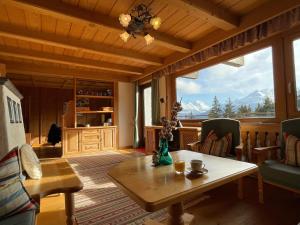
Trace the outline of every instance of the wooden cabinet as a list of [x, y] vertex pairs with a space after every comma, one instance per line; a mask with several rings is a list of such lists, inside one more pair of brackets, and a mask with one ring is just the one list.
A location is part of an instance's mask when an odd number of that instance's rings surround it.
[[115, 149], [116, 147], [116, 129], [112, 128], [105, 128], [107, 129], [102, 129], [102, 149], [105, 150]]
[[83, 153], [89, 153], [98, 152], [104, 150], [111, 150], [116, 149], [116, 131], [117, 127], [113, 126], [109, 127], [85, 128], [68, 128], [64, 129], [63, 134], [63, 155], [71, 155]]
[[63, 147], [64, 151], [64, 154], [77, 154], [81, 151], [80, 136], [80, 131], [76, 130], [69, 130], [68, 132], [64, 132], [63, 138], [64, 140], [63, 144], [64, 143]]

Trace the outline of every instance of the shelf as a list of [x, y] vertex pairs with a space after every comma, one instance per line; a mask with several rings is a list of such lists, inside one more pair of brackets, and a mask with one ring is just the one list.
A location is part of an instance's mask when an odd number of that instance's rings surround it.
[[76, 111], [76, 113], [86, 114], [90, 114], [105, 113], [113, 113], [113, 111]]
[[100, 96], [86, 95], [76, 95], [77, 98], [87, 98], [102, 99], [112, 99], [115, 97], [111, 96]]

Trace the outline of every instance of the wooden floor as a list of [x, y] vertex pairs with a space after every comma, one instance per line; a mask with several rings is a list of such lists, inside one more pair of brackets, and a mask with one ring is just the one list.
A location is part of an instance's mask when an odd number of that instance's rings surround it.
[[[239, 200], [236, 195], [237, 191], [237, 187], [236, 183], [232, 183], [228, 184], [209, 192], [210, 198], [187, 210], [189, 212], [196, 216], [196, 224], [199, 225], [297, 225], [300, 221], [300, 197], [289, 192], [269, 185], [265, 185], [265, 204], [263, 205], [259, 204], [257, 198], [257, 181], [253, 178], [245, 178], [245, 198], [243, 201]], [[64, 195], [59, 196], [53, 196], [42, 199], [41, 204], [41, 211], [38, 217], [37, 225], [65, 225], [64, 204]]]

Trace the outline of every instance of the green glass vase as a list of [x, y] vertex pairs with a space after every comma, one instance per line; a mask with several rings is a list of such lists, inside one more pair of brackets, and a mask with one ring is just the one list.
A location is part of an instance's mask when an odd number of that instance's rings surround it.
[[173, 161], [168, 149], [168, 140], [164, 138], [160, 138], [159, 143], [159, 164], [162, 165], [169, 165], [173, 163]]

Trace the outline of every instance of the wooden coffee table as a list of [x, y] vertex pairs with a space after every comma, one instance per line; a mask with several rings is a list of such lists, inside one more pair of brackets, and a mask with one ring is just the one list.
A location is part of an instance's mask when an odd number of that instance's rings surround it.
[[65, 194], [65, 207], [67, 219], [67, 225], [73, 225], [74, 221], [74, 198], [73, 193], [79, 191], [84, 187], [82, 183], [69, 164], [65, 159], [47, 159], [45, 160], [41, 160], [41, 162], [43, 177], [39, 180], [27, 179], [23, 182], [24, 186], [31, 197], [40, 202], [40, 198], [42, 198], [50, 194], [63, 193]]
[[[169, 206], [169, 213], [168, 224], [176, 225], [180, 225], [192, 223], [193, 216], [189, 215], [183, 213], [183, 201], [197, 196], [201, 193], [235, 180], [239, 180], [239, 197], [242, 197], [242, 178], [257, 171], [257, 165], [219, 157], [217, 157], [203, 154], [185, 150], [170, 153], [174, 160], [184, 160], [186, 163], [186, 168], [190, 166], [189, 162], [193, 159], [199, 159], [203, 160], [208, 170], [208, 173], [199, 178], [193, 179], [189, 179], [184, 175], [176, 175], [174, 169], [173, 165], [154, 167], [152, 165], [152, 156], [145, 156], [128, 160], [121, 163], [111, 169], [108, 174], [119, 187], [120, 187], [146, 211], [153, 212]], [[159, 224], [155, 222], [150, 224]], [[186, 217], [188, 221], [184, 221]]]

